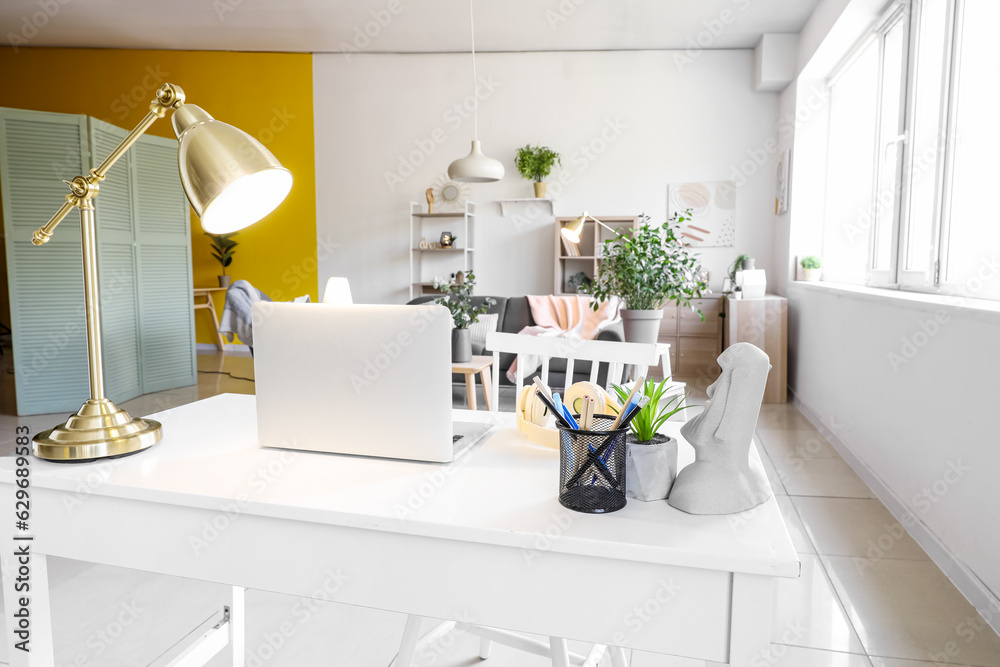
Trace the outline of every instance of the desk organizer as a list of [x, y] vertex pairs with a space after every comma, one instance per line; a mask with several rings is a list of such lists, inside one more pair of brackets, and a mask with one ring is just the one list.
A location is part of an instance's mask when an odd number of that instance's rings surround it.
[[559, 427], [560, 453], [560, 488], [559, 501], [565, 508], [584, 513], [605, 513], [619, 510], [626, 505], [626, 429], [608, 430], [615, 420], [615, 416], [595, 415], [593, 419], [594, 430], [586, 431]]

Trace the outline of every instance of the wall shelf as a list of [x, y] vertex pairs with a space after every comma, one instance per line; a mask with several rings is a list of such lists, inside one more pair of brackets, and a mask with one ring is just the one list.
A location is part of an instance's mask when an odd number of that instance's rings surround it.
[[516, 199], [503, 199], [497, 200], [501, 208], [501, 215], [507, 217], [508, 208], [513, 208], [522, 205], [526, 208], [529, 203], [542, 203], [548, 210], [548, 216], [554, 216], [554, 209], [553, 207], [555, 199], [551, 198], [518, 198]]

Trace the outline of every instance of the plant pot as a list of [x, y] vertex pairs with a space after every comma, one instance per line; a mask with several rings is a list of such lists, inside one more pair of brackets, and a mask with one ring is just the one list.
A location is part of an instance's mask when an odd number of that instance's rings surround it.
[[620, 309], [623, 322], [625, 341], [636, 343], [656, 343], [658, 340], [660, 324], [664, 314], [662, 309], [652, 310], [640, 310]]
[[471, 361], [472, 354], [471, 339], [471, 331], [467, 328], [460, 329], [455, 327], [452, 331], [452, 362], [459, 363], [465, 363]]
[[819, 281], [821, 277], [822, 273], [822, 268], [814, 268], [810, 269], [803, 269], [803, 276], [806, 281]]
[[230, 287], [231, 280], [231, 276], [227, 275], [221, 275], [216, 277], [218, 277], [219, 287], [226, 288]]
[[750, 257], [744, 259], [741, 266], [742, 270], [746, 271], [755, 270], [755, 258]]
[[538, 198], [545, 198], [546, 194], [546, 182], [533, 182], [534, 187], [535, 197]]
[[658, 433], [653, 440], [642, 442], [637, 441], [634, 434], [629, 433], [626, 448], [626, 497], [646, 501], [663, 500], [667, 498], [676, 476], [678, 463], [677, 440]]

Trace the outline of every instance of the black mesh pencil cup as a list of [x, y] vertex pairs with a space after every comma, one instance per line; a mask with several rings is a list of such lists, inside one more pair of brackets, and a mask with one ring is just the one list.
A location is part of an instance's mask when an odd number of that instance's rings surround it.
[[560, 487], [559, 502], [568, 509], [585, 513], [605, 513], [619, 510], [626, 505], [626, 429], [608, 430], [616, 417], [605, 415], [594, 415], [592, 431], [583, 431], [559, 427], [560, 439]]

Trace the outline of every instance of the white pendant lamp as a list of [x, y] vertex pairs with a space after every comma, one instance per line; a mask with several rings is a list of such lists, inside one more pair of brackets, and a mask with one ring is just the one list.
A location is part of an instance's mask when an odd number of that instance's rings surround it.
[[499, 161], [490, 158], [483, 154], [478, 136], [478, 97], [476, 93], [478, 82], [475, 55], [475, 36], [473, 10], [473, 0], [470, 0], [470, 23], [472, 35], [472, 42], [474, 117], [475, 132], [470, 154], [451, 163], [448, 169], [449, 176], [453, 181], [480, 183], [497, 181], [503, 178], [505, 171], [503, 166]]

